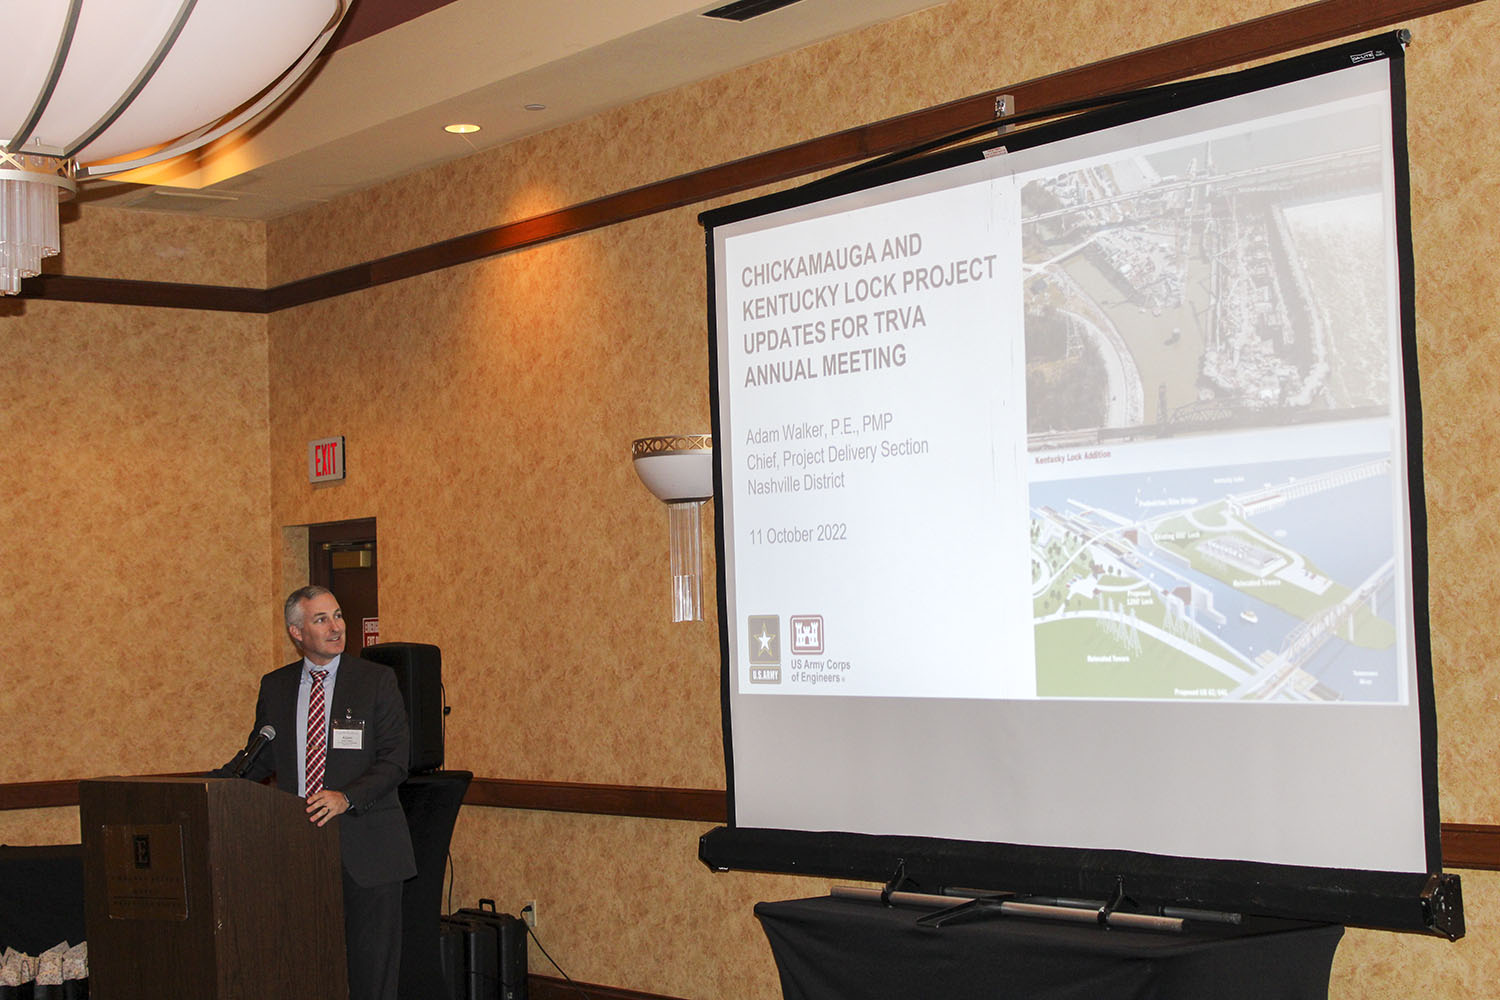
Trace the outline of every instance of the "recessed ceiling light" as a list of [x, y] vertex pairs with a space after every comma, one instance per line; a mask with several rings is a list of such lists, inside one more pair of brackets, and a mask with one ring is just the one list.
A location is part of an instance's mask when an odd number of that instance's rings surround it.
[[477, 132], [481, 130], [481, 126], [469, 123], [456, 123], [443, 127], [446, 132], [457, 134], [465, 134]]
[[547, 105], [539, 103], [529, 103], [523, 106], [525, 110], [534, 112], [546, 110]]

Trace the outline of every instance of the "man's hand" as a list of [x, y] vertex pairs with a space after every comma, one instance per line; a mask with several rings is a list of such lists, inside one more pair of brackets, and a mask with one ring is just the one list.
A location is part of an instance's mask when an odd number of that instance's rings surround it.
[[348, 798], [340, 791], [324, 789], [307, 798], [307, 811], [310, 821], [321, 827], [335, 817], [347, 811], [351, 807]]

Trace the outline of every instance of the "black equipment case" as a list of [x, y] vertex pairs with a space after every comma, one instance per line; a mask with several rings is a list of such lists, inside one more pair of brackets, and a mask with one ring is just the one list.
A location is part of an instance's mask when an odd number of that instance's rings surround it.
[[[442, 918], [445, 947], [452, 948], [448, 943], [455, 934], [463, 940], [463, 961], [459, 969], [461, 988], [450, 995], [461, 1000], [528, 1000], [527, 980], [528, 968], [525, 923], [514, 915], [496, 912], [494, 900], [481, 898], [477, 908], [465, 908]], [[450, 961], [445, 957], [443, 964], [446, 974]]]

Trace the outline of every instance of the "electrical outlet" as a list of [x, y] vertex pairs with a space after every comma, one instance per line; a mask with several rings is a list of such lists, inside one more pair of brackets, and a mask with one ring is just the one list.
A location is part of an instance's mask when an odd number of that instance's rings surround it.
[[538, 925], [537, 902], [533, 899], [526, 902], [521, 909], [521, 916], [527, 925], [534, 930]]

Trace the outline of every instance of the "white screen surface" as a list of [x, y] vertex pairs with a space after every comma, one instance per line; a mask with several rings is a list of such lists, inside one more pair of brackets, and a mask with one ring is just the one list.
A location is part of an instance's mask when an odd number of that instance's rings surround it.
[[1425, 870], [1422, 761], [1416, 704], [1389, 69], [1379, 62], [714, 228], [718, 429], [735, 821], [739, 826], [894, 834], [1397, 871]]

